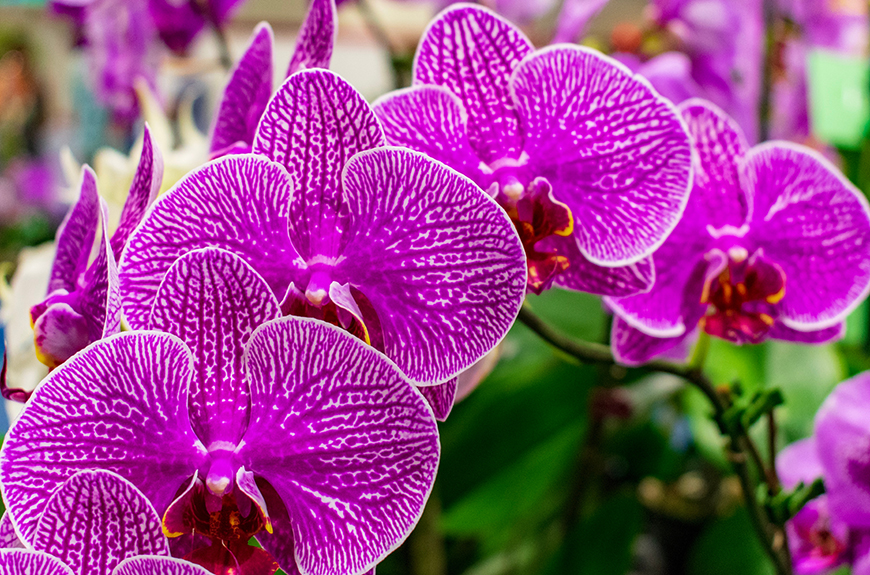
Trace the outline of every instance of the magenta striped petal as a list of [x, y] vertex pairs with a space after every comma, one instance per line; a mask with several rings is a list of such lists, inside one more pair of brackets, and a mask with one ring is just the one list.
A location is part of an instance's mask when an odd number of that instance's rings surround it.
[[757, 146], [750, 151], [746, 159], [745, 170], [753, 199], [752, 221], [748, 238], [764, 251], [765, 257], [782, 267], [786, 278], [785, 295], [781, 302], [781, 320], [788, 326], [802, 331], [824, 329], [842, 321], [870, 292], [870, 259], [867, 254], [870, 243], [870, 209], [864, 195], [821, 156], [807, 148], [784, 142], [775, 142]]
[[556, 276], [554, 284], [561, 288], [601, 295], [624, 297], [646, 292], [651, 289], [655, 280], [655, 269], [652, 256], [645, 258], [633, 264], [617, 267], [605, 267], [592, 263], [581, 253], [574, 236], [552, 236], [537, 243], [537, 250], [544, 252], [552, 249], [552, 253], [563, 255], [570, 261], [568, 268]]
[[276, 294], [284, 294], [300, 264], [287, 235], [288, 208], [291, 194], [290, 178], [282, 167], [259, 156], [244, 155], [227, 157], [210, 163], [190, 174], [155, 203], [145, 220], [130, 239], [130, 247], [125, 253], [121, 263], [121, 289], [124, 317], [132, 329], [143, 329], [147, 326], [152, 304], [162, 278], [177, 259], [189, 251], [206, 247], [221, 248], [240, 256], [264, 278]]
[[519, 66], [511, 80], [511, 87], [524, 128], [526, 152], [531, 171], [551, 182], [556, 199], [568, 205], [574, 218], [574, 234], [584, 255], [598, 265], [613, 266], [633, 263], [649, 255], [660, 246], [677, 224], [688, 201], [691, 182], [691, 149], [689, 139], [673, 106], [619, 63], [592, 50], [577, 46], [557, 45], [534, 53]]
[[223, 94], [213, 126], [210, 147], [210, 153], [217, 155], [239, 142], [251, 145], [256, 128], [272, 92], [273, 73], [272, 68], [273, 32], [268, 23], [261, 23], [255, 30], [249, 45], [233, 71]]
[[677, 348], [691, 335], [692, 330], [675, 337], [658, 337], [649, 335], [631, 326], [619, 316], [615, 316], [611, 330], [611, 347], [616, 361], [620, 364], [630, 366], [641, 365], [659, 356]]
[[452, 170], [414, 151], [396, 148], [384, 148], [357, 155], [347, 164], [342, 182], [350, 215], [344, 260], [335, 266], [336, 280], [357, 286], [376, 311], [384, 334], [385, 352], [411, 380], [423, 384], [442, 383], [475, 363], [501, 340], [515, 319], [525, 294], [526, 268], [523, 248], [505, 212], [473, 183]]
[[327, 70], [316, 69], [300, 72], [289, 77], [270, 101], [257, 131], [253, 151], [285, 166], [293, 178], [294, 190], [290, 206], [290, 238], [298, 253], [307, 261], [316, 255], [329, 258], [337, 256], [341, 249], [344, 221], [339, 209], [341, 202], [341, 172], [346, 163], [357, 153], [384, 145], [384, 137], [379, 122], [362, 95], [337, 75]]
[[809, 344], [821, 344], [830, 343], [841, 340], [845, 335], [846, 326], [844, 321], [822, 330], [804, 331], [799, 331], [791, 328], [785, 325], [781, 322], [777, 322], [770, 329], [769, 336], [772, 338], [791, 342]]
[[93, 342], [105, 337], [116, 334], [120, 331], [121, 305], [118, 270], [111, 245], [108, 241], [107, 217], [108, 213], [106, 203], [101, 199], [101, 207], [99, 221], [99, 249], [95, 259], [85, 272], [82, 284], [79, 288], [81, 294], [80, 303], [80, 310], [88, 325], [88, 343]]
[[468, 116], [460, 99], [447, 89], [439, 86], [424, 85], [392, 92], [382, 97], [373, 104], [374, 111], [382, 124], [387, 141], [392, 145], [407, 147], [423, 153], [432, 158], [442, 162], [473, 179], [486, 190], [487, 186], [483, 172], [479, 168], [480, 161], [472, 147], [468, 137]]
[[143, 218], [147, 209], [157, 197], [162, 183], [163, 175], [163, 159], [159, 148], [153, 144], [149, 128], [146, 122], [144, 129], [142, 149], [139, 162], [126, 200], [121, 213], [119, 224], [111, 239], [111, 246], [115, 261], [119, 261], [130, 235]]
[[26, 409], [9, 432], [0, 453], [0, 486], [19, 533], [27, 540], [33, 541], [37, 522], [52, 493], [76, 472], [96, 467], [116, 472], [137, 486], [162, 514], [177, 491], [204, 462], [205, 452], [190, 426], [187, 405], [187, 390], [192, 376], [190, 351], [175, 336], [153, 332], [127, 332], [96, 342], [51, 373], [37, 388]]
[[0, 575], [78, 575], [56, 558], [46, 553], [36, 551], [22, 550], [0, 549]]
[[308, 12], [299, 32], [295, 49], [288, 68], [287, 76], [307, 68], [328, 68], [336, 38], [338, 21], [335, 0], [312, 0]]
[[740, 173], [741, 165], [749, 147], [745, 137], [738, 124], [720, 109], [708, 101], [692, 98], [680, 105], [679, 109], [686, 126], [696, 154], [693, 197], [698, 196], [703, 202], [703, 215], [706, 223], [716, 230], [729, 226], [736, 231], [748, 220], [750, 210], [749, 199], [744, 191]]
[[24, 546], [15, 531], [8, 511], [5, 511], [0, 519], [0, 549], [17, 548], [23, 548]]
[[521, 60], [533, 51], [532, 43], [516, 28], [491, 11], [475, 6], [465, 5], [444, 10], [428, 27], [419, 45], [414, 64], [414, 85], [431, 85], [442, 86], [460, 98], [468, 114], [468, 129], [471, 145], [481, 159], [488, 163], [504, 158], [519, 158], [523, 148], [521, 123], [509, 90], [509, 78]]
[[244, 431], [249, 415], [249, 400], [242, 361], [245, 345], [254, 329], [262, 323], [280, 316], [278, 302], [261, 276], [236, 255], [216, 248], [206, 248], [188, 253], [173, 264], [162, 282], [153, 306], [149, 328], [177, 335], [190, 349], [193, 355], [193, 378], [189, 393], [190, 416], [194, 430], [205, 446], [218, 440], [237, 445]]
[[143, 556], [127, 558], [115, 568], [112, 575], [211, 575], [209, 571], [192, 563], [171, 557], [155, 556]]
[[46, 552], [62, 561], [79, 575], [111, 575], [115, 567], [126, 558], [142, 554], [169, 554], [168, 542], [162, 532], [160, 519], [152, 505], [136, 487], [120, 476], [107, 471], [88, 470], [76, 473], [54, 492], [39, 520], [32, 545], [35, 550]]
[[57, 233], [57, 247], [49, 281], [47, 293], [60, 289], [66, 289], [69, 293], [75, 290], [78, 277], [86, 268], [98, 228], [100, 202], [97, 190], [96, 176], [90, 166], [83, 166], [81, 174], [80, 193], [79, 199], [66, 216]]
[[457, 392], [457, 378], [454, 378], [442, 384], [431, 386], [419, 386], [418, 388], [432, 409], [435, 419], [439, 421], [446, 421], [452, 409]]
[[289, 513], [299, 570], [310, 575], [357, 574], [372, 567], [405, 539], [421, 514], [433, 483], [439, 454], [437, 427], [422, 396], [406, 381], [399, 370], [379, 352], [340, 329], [315, 320], [291, 317], [269, 322], [257, 330], [250, 341], [246, 359], [250, 379], [252, 404], [251, 423], [237, 455], [246, 467], [272, 485]]

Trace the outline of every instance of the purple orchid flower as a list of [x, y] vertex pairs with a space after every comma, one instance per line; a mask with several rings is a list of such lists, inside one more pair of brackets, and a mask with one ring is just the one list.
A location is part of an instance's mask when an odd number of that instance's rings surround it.
[[[84, 470], [73, 475], [51, 495], [38, 522], [29, 551], [9, 549], [24, 547], [13, 531], [5, 541], [0, 554], [0, 573], [30, 573], [68, 575], [209, 575], [208, 571], [196, 565], [169, 557], [168, 541], [162, 532], [160, 518], [149, 501], [135, 486], [115, 473], [102, 470]], [[6, 529], [13, 528], [14, 524], [7, 511], [1, 520]]]
[[[262, 117], [273, 91], [272, 55], [274, 42], [271, 28], [265, 21], [256, 28], [248, 47], [233, 71], [226, 87], [213, 124], [210, 149], [212, 159], [232, 153], [238, 154], [251, 153], [257, 126]], [[337, 32], [337, 17], [335, 0], [313, 0], [301, 30], [287, 72], [286, 77], [305, 69], [318, 68], [328, 68]]]
[[[129, 237], [157, 195], [162, 179], [162, 155], [153, 145], [147, 124], [144, 133], [142, 154], [116, 231], [110, 238], [107, 227], [107, 207], [98, 194], [96, 176], [88, 166], [83, 167], [79, 199], [71, 208], [57, 235], [57, 249], [51, 272], [46, 299], [33, 307], [30, 312], [37, 354], [41, 362], [52, 370], [92, 342], [118, 332], [120, 328], [120, 290], [116, 261], [121, 257]], [[91, 252], [96, 241], [98, 245], [97, 253], [91, 262]]]
[[444, 10], [430, 25], [420, 43], [414, 65], [414, 86], [385, 95], [373, 105], [390, 143], [421, 151], [464, 174], [490, 193], [509, 215], [523, 242], [528, 261], [529, 289], [538, 294], [555, 282], [557, 286], [599, 294], [628, 295], [645, 291], [654, 281], [649, 255], [660, 245], [678, 222], [686, 203], [691, 179], [691, 152], [687, 136], [674, 106], [615, 61], [593, 50], [573, 45], [557, 45], [537, 51], [519, 30], [487, 9], [465, 5]]
[[[79, 469], [97, 467], [118, 473], [138, 487], [162, 514], [164, 534], [177, 539], [172, 550], [214, 571], [236, 565], [244, 575], [264, 573], [275, 562], [289, 574], [353, 575], [369, 569], [402, 542], [420, 517], [433, 483], [439, 455], [438, 429], [426, 401], [387, 357], [339, 328], [308, 318], [280, 317], [279, 301], [265, 279], [239, 257], [221, 249], [209, 248], [189, 252], [171, 265], [154, 300], [147, 326], [160, 331], [125, 332], [93, 344], [46, 377], [7, 436], [0, 454], [0, 484], [16, 529], [24, 541], [32, 542], [45, 502], [54, 489]], [[263, 550], [246, 545], [255, 535]], [[205, 548], [196, 545], [202, 538], [214, 542]]]
[[757, 343], [769, 337], [806, 343], [822, 343], [842, 337], [844, 317], [864, 299], [870, 289], [870, 211], [865, 197], [824, 159], [805, 147], [783, 142], [772, 142], [749, 148], [737, 124], [711, 103], [692, 99], [680, 107], [694, 145], [696, 160], [693, 192], [683, 221], [654, 256], [658, 276], [650, 292], [625, 298], [607, 298], [607, 303], [617, 315], [611, 336], [615, 356], [624, 364], [640, 364], [680, 344], [699, 325], [706, 333], [738, 343]]
[[148, 0], [149, 12], [162, 40], [166, 46], [175, 52], [183, 54], [201, 31], [209, 24], [221, 28], [231, 17], [244, 0], [171, 0]]
[[472, 182], [443, 165], [411, 150], [386, 147], [380, 123], [361, 95], [333, 72], [317, 69], [291, 74], [269, 103], [254, 137], [254, 155], [233, 155], [217, 160], [190, 174], [157, 202], [133, 235], [120, 267], [125, 319], [134, 330], [145, 327], [158, 289], [172, 262], [191, 250], [213, 246], [238, 254], [264, 278], [280, 302], [282, 314], [311, 317], [341, 326], [385, 353], [417, 385], [445, 384], [438, 392], [452, 397], [453, 378], [486, 354], [506, 335], [522, 304], [526, 280], [524, 251], [505, 213]]
[[[827, 494], [809, 501], [786, 525], [790, 552], [795, 573], [799, 575], [814, 575], [832, 572], [843, 564], [870, 565], [870, 556], [864, 557], [870, 549], [870, 531], [852, 528], [830, 512]], [[801, 483], [808, 485], [824, 475], [815, 438], [811, 437], [791, 444], [777, 455], [776, 464], [778, 475], [785, 489], [794, 489]]]

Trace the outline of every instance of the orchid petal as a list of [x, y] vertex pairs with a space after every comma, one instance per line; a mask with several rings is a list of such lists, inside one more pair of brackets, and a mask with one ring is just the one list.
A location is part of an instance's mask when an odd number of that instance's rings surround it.
[[613, 266], [633, 263], [649, 255], [660, 246], [679, 221], [689, 197], [691, 182], [691, 149], [689, 139], [672, 104], [653, 91], [643, 79], [633, 75], [621, 64], [590, 49], [577, 46], [558, 45], [536, 52], [521, 63], [511, 80], [511, 87], [526, 133], [525, 152], [534, 171], [552, 184], [556, 199], [568, 205], [574, 218], [574, 230], [580, 249], [589, 260], [600, 265]]
[[0, 519], [0, 549], [17, 548], [23, 548], [24, 546], [15, 531], [8, 511], [5, 511]]
[[204, 450], [190, 427], [187, 405], [187, 389], [192, 376], [190, 351], [175, 336], [153, 332], [126, 332], [97, 342], [75, 356], [49, 375], [37, 388], [27, 407], [9, 431], [0, 454], [0, 485], [18, 532], [27, 540], [33, 540], [38, 519], [55, 489], [78, 471], [95, 467], [116, 472], [137, 486], [161, 513], [167, 507], [178, 489], [204, 461]]
[[458, 97], [443, 87], [426, 85], [395, 91], [384, 96], [373, 104], [374, 111], [382, 124], [387, 141], [392, 145], [410, 148], [442, 162], [473, 179], [484, 188], [483, 175], [479, 167], [480, 162], [468, 139], [468, 115]]
[[627, 366], [634, 366], [643, 364], [677, 347], [684, 341], [691, 331], [675, 337], [658, 337], [647, 334], [633, 327], [620, 317], [615, 316], [611, 330], [611, 348], [617, 363]]
[[607, 4], [608, 0], [564, 0], [557, 19], [557, 27], [551, 43], [576, 42], [584, 32], [589, 23]]
[[78, 277], [86, 269], [98, 228], [100, 204], [95, 173], [89, 166], [84, 166], [81, 173], [80, 192], [79, 199], [70, 210], [57, 232], [57, 247], [48, 286], [48, 293], [58, 289], [65, 289], [70, 292], [75, 290]]
[[567, 268], [556, 276], [555, 283], [558, 287], [600, 295], [606, 295], [616, 297], [624, 297], [646, 292], [651, 289], [655, 280], [655, 271], [652, 257], [647, 257], [633, 264], [617, 267], [605, 267], [592, 263], [581, 253], [574, 237], [551, 236], [537, 243], [537, 250], [544, 252], [552, 251], [567, 258], [570, 263]]
[[786, 290], [780, 305], [782, 321], [789, 327], [802, 331], [825, 329], [841, 321], [870, 293], [870, 259], [866, 256], [870, 242], [870, 208], [864, 196], [821, 156], [806, 148], [792, 144], [776, 142], [757, 146], [748, 153], [745, 166], [753, 197], [753, 210], [750, 237], [764, 252], [765, 257], [779, 265], [786, 275]]
[[111, 247], [115, 262], [119, 260], [131, 234], [141, 221], [149, 207], [157, 197], [163, 180], [163, 158], [159, 149], [153, 142], [147, 122], [144, 128], [143, 143], [140, 157], [129, 192], [121, 213], [119, 224], [111, 239]]
[[312, 0], [308, 12], [299, 32], [295, 49], [288, 68], [287, 75], [288, 76], [304, 69], [315, 68], [329, 68], [330, 61], [337, 34], [338, 22], [335, 0]]
[[823, 344], [835, 342], [841, 340], [845, 335], [846, 326], [844, 321], [830, 327], [819, 330], [809, 331], [799, 331], [791, 328], [781, 322], [776, 322], [771, 328], [768, 333], [769, 337], [785, 341], [808, 344]]
[[[109, 237], [107, 223], [108, 209], [102, 198], [99, 222], [99, 250], [94, 260], [85, 272], [80, 292], [80, 308], [88, 326], [88, 343], [116, 334], [120, 331], [121, 308], [120, 289], [118, 271]], [[74, 351], [83, 349], [83, 345]]]
[[33, 542], [33, 548], [50, 554], [58, 558], [80, 575], [110, 575], [115, 567], [126, 558], [144, 554], [169, 554], [167, 539], [162, 533], [160, 519], [151, 504], [135, 486], [116, 474], [100, 470], [88, 470], [77, 473], [69, 479], [52, 495], [38, 523]]
[[461, 401], [477, 388], [495, 368], [501, 358], [502, 350], [502, 344], [499, 344], [469, 368], [457, 375], [457, 388], [454, 400], [454, 403]]
[[468, 133], [471, 145], [481, 159], [488, 163], [508, 157], [518, 159], [523, 149], [523, 137], [518, 116], [509, 91], [509, 78], [521, 60], [533, 51], [533, 46], [520, 30], [494, 13], [481, 7], [466, 5], [447, 9], [432, 21], [421, 40], [414, 62], [414, 85], [433, 85], [445, 87], [462, 101], [468, 114]]
[[269, 511], [269, 517], [274, 532], [261, 531], [255, 536], [258, 542], [275, 560], [287, 575], [300, 575], [295, 552], [293, 529], [287, 508], [279, 495], [273, 486], [261, 478], [256, 480], [257, 489], [262, 495]]
[[710, 237], [697, 231], [697, 200], [693, 197], [685, 217], [665, 243], [652, 256], [655, 272], [655, 282], [648, 292], [628, 297], [606, 298], [606, 302], [619, 315], [635, 328], [655, 337], [675, 337], [693, 329], [708, 307], [701, 302], [705, 281], [723, 271], [727, 263], [727, 256], [719, 249], [709, 249]]
[[205, 247], [219, 247], [240, 256], [265, 279], [276, 294], [284, 294], [298, 264], [297, 256], [287, 238], [288, 205], [291, 193], [290, 177], [282, 167], [259, 156], [246, 155], [226, 157], [212, 162], [186, 176], [177, 186], [157, 200], [145, 219], [132, 236], [121, 262], [121, 289], [125, 319], [132, 329], [144, 329], [148, 324], [152, 304], [161, 281], [173, 263], [186, 252]]
[[821, 462], [830, 511], [843, 521], [856, 527], [870, 527], [870, 460], [867, 456], [870, 443], [870, 373], [865, 372], [839, 384], [823, 403], [816, 416], [815, 423], [815, 434], [817, 445], [817, 454]]
[[342, 179], [349, 212], [348, 243], [336, 272], [344, 282], [357, 286], [376, 311], [383, 331], [385, 352], [413, 382], [429, 385], [446, 381], [473, 364], [500, 341], [514, 321], [525, 294], [526, 266], [524, 251], [512, 223], [501, 208], [468, 179], [417, 152], [396, 148], [385, 148], [356, 155], [347, 165]]
[[208, 446], [218, 440], [238, 444], [247, 424], [249, 413], [249, 401], [242, 361], [245, 345], [256, 326], [281, 316], [277, 300], [262, 277], [238, 256], [216, 248], [204, 248], [186, 254], [174, 263], [162, 281], [152, 308], [149, 328], [177, 335], [190, 349], [194, 357], [193, 376], [189, 393], [191, 425], [203, 444]]
[[784, 489], [790, 490], [795, 489], [800, 482], [809, 485], [817, 479], [822, 477], [824, 472], [818, 453], [817, 443], [813, 436], [790, 444], [776, 455], [776, 471]]
[[748, 219], [750, 210], [749, 201], [741, 181], [740, 167], [749, 147], [740, 126], [723, 111], [711, 103], [701, 99], [692, 99], [681, 104], [678, 108], [685, 123], [697, 158], [695, 166], [692, 195], [703, 201], [705, 223], [717, 230], [728, 226], [738, 230]]
[[343, 219], [339, 213], [341, 201], [340, 177], [342, 168], [350, 158], [359, 152], [382, 146], [384, 139], [380, 124], [363, 96], [336, 74], [327, 70], [318, 69], [301, 71], [289, 77], [269, 102], [256, 134], [253, 150], [285, 166], [294, 179], [295, 187], [290, 206], [290, 239], [300, 255], [307, 261], [316, 255], [335, 258], [342, 248]]
[[437, 427], [422, 396], [411, 387], [398, 369], [379, 352], [338, 328], [316, 320], [290, 317], [266, 323], [250, 339], [246, 362], [251, 383], [252, 415], [244, 446], [236, 453], [248, 469], [271, 483], [288, 509], [299, 570], [309, 575], [359, 573], [370, 568], [404, 540], [421, 515], [433, 483], [439, 454]]
[[442, 384], [431, 386], [423, 386], [417, 387], [432, 409], [435, 419], [439, 421], [446, 421], [453, 407], [457, 391], [457, 378], [454, 378]]
[[226, 149], [238, 142], [244, 142], [249, 144], [253, 141], [256, 128], [271, 95], [273, 76], [272, 68], [273, 34], [271, 27], [266, 23], [260, 23], [255, 30], [249, 45], [233, 71], [224, 92], [213, 126], [209, 151], [213, 154]]
[[46, 553], [35, 551], [23, 550], [0, 549], [0, 575], [77, 575], [58, 559]]
[[67, 303], [57, 303], [49, 306], [34, 323], [34, 341], [36, 354], [40, 362], [52, 369], [62, 364], [79, 351], [83, 349], [90, 343], [89, 334], [89, 320], [82, 315]]
[[111, 575], [211, 575], [209, 571], [195, 564], [176, 558], [160, 556], [142, 556], [127, 558], [118, 565]]

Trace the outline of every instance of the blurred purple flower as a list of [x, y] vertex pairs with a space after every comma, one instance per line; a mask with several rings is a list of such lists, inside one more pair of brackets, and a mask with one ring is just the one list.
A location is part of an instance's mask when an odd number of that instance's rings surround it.
[[738, 343], [757, 343], [769, 337], [807, 343], [822, 343], [842, 337], [844, 317], [865, 298], [870, 288], [870, 210], [863, 195], [826, 161], [811, 150], [794, 144], [771, 142], [750, 148], [736, 123], [711, 103], [693, 99], [680, 106], [696, 152], [694, 186], [686, 213], [678, 226], [653, 257], [657, 271], [652, 291], [631, 297], [606, 300], [617, 315], [610, 338], [616, 355], [623, 364], [640, 364], [680, 344], [699, 324], [707, 333]]
[[467, 5], [446, 10], [431, 23], [418, 48], [414, 68], [414, 86], [385, 95], [373, 105], [390, 143], [421, 151], [471, 178], [506, 210], [523, 241], [529, 268], [528, 288], [537, 294], [553, 285], [601, 294], [628, 295], [649, 289], [653, 271], [648, 257], [672, 230], [683, 211], [690, 187], [691, 157], [688, 139], [673, 106], [618, 64], [594, 50], [571, 45], [558, 45], [536, 51], [521, 31], [488, 10]]
[[12, 529], [15, 520], [7, 511], [0, 522], [4, 549], [0, 551], [0, 570], [4, 573], [38, 573], [42, 575], [210, 575], [207, 571], [195, 565], [170, 558], [168, 542], [162, 532], [160, 518], [149, 501], [135, 486], [119, 475], [103, 470], [84, 470], [73, 475], [42, 503], [44, 509], [32, 537], [27, 540], [32, 550], [15, 549], [24, 546]]
[[654, 88], [663, 96], [675, 104], [679, 104], [691, 98], [703, 97], [704, 91], [691, 76], [692, 70], [692, 61], [686, 54], [679, 52], [666, 52], [643, 62], [635, 54], [625, 53], [617, 53], [612, 56], [627, 67], [633, 72], [647, 79]]
[[[120, 328], [120, 300], [116, 261], [121, 256], [128, 238], [157, 194], [162, 177], [162, 161], [159, 150], [152, 146], [150, 134], [146, 125], [143, 143], [143, 152], [117, 229], [110, 239], [107, 228], [107, 206], [98, 194], [96, 177], [89, 167], [83, 167], [79, 199], [71, 208], [57, 235], [57, 251], [52, 266], [47, 295], [43, 301], [32, 307], [30, 312], [37, 355], [42, 363], [53, 369], [91, 343], [118, 332]], [[95, 258], [91, 261], [91, 253], [96, 241], [99, 247]]]
[[[209, 567], [239, 568], [243, 575], [271, 574], [275, 562], [288, 573], [358, 574], [372, 567], [406, 537], [419, 518], [433, 483], [439, 456], [438, 428], [424, 399], [385, 356], [344, 331], [309, 318], [282, 318], [278, 300], [262, 277], [241, 258], [220, 248], [192, 250], [172, 264], [156, 295], [144, 331], [128, 332], [97, 342], [53, 372], [39, 387], [4, 443], [0, 464], [0, 481], [18, 532], [28, 542], [33, 540], [49, 495], [77, 470], [97, 467], [116, 472], [142, 490], [163, 518], [163, 529], [187, 560]], [[247, 545], [253, 535], [264, 549]], [[214, 542], [198, 547], [195, 538]]]
[[712, 101], [737, 121], [752, 144], [758, 140], [758, 107], [760, 102], [764, 31], [761, 0], [654, 0], [650, 5], [650, 12], [653, 20], [671, 32], [681, 43], [680, 49], [691, 58], [691, 76], [702, 92], [696, 95]]

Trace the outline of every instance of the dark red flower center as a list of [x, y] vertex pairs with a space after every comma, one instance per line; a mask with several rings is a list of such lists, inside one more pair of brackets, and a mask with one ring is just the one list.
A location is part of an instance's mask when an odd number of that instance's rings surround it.
[[730, 258], [726, 267], [719, 275], [707, 281], [700, 302], [710, 304], [710, 313], [701, 320], [701, 326], [708, 334], [740, 344], [749, 343], [757, 344], [765, 339], [778, 314], [777, 305], [785, 295], [785, 274], [779, 266], [765, 260], [757, 254], [747, 258], [745, 250], [736, 249], [729, 252]]

